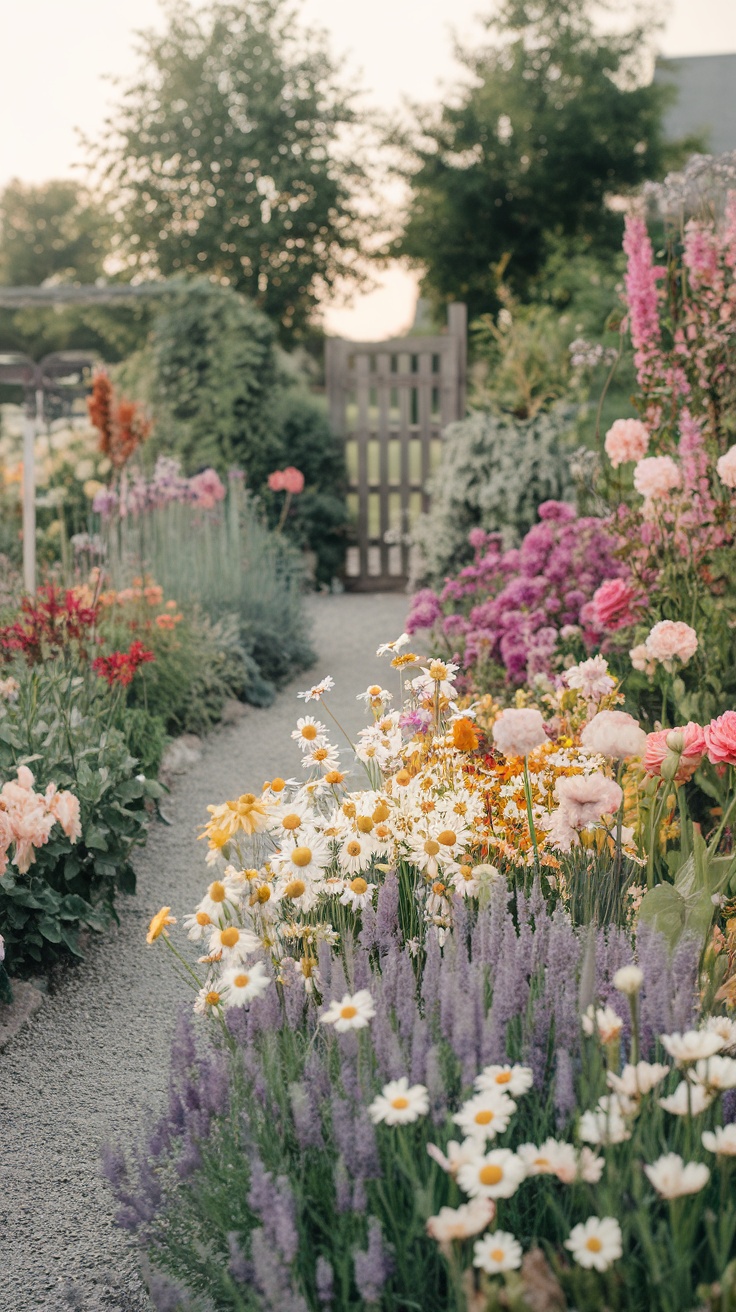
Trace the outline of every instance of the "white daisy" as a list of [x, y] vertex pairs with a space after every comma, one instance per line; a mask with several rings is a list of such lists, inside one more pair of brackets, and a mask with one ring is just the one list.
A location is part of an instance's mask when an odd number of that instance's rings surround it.
[[722, 1092], [732, 1089], [736, 1087], [736, 1059], [725, 1056], [716, 1055], [708, 1059], [702, 1059], [696, 1062], [693, 1073], [694, 1080], [707, 1089]]
[[421, 1084], [410, 1086], [407, 1077], [402, 1077], [398, 1080], [390, 1082], [384, 1086], [380, 1095], [375, 1098], [367, 1110], [374, 1124], [383, 1123], [392, 1126], [412, 1123], [429, 1112], [429, 1097], [427, 1089]]
[[635, 1065], [626, 1064], [619, 1076], [610, 1071], [607, 1076], [608, 1086], [618, 1094], [630, 1099], [636, 1099], [648, 1093], [670, 1074], [670, 1068], [663, 1064], [651, 1064], [642, 1060]]
[[516, 1109], [516, 1104], [505, 1094], [493, 1088], [477, 1094], [468, 1100], [453, 1117], [453, 1121], [463, 1131], [465, 1135], [483, 1141], [494, 1138], [506, 1129], [512, 1116]]
[[458, 1208], [441, 1207], [437, 1215], [429, 1217], [426, 1223], [427, 1233], [440, 1244], [447, 1245], [455, 1240], [463, 1240], [478, 1233], [493, 1220], [495, 1213], [495, 1206], [491, 1200], [483, 1199], [474, 1199], [469, 1203], [461, 1204]]
[[470, 1197], [487, 1197], [493, 1199], [512, 1196], [518, 1188], [525, 1176], [525, 1167], [520, 1158], [508, 1149], [503, 1148], [490, 1151], [461, 1166], [457, 1173], [458, 1185]]
[[436, 1145], [431, 1143], [427, 1145], [427, 1154], [447, 1173], [455, 1176], [461, 1165], [474, 1161], [478, 1155], [478, 1144], [473, 1138], [467, 1138], [462, 1144], [452, 1139], [448, 1144], [446, 1154]]
[[337, 770], [340, 762], [338, 749], [326, 740], [318, 745], [311, 745], [304, 753], [302, 759], [302, 767], [306, 769], [317, 768], [324, 774]]
[[198, 1014], [204, 1015], [216, 1010], [223, 1004], [224, 1000], [221, 991], [214, 980], [209, 980], [200, 988], [195, 999], [194, 1006], [194, 1011]]
[[528, 1176], [543, 1175], [554, 1175], [567, 1183], [574, 1181], [578, 1172], [578, 1162], [574, 1147], [568, 1143], [549, 1138], [539, 1147], [530, 1143], [520, 1145], [516, 1150], [525, 1167]]
[[393, 699], [392, 694], [378, 684], [372, 684], [363, 693], [357, 694], [356, 699], [363, 702], [366, 706], [371, 705], [387, 706]]
[[580, 1120], [578, 1132], [579, 1136], [582, 1141], [596, 1145], [609, 1145], [624, 1142], [631, 1138], [631, 1133], [625, 1121], [619, 1112], [613, 1109], [608, 1110], [600, 1108], [584, 1112]]
[[685, 1079], [679, 1083], [674, 1093], [667, 1097], [659, 1099], [659, 1105], [670, 1114], [679, 1116], [698, 1115], [707, 1109], [711, 1104], [715, 1095], [699, 1084], [690, 1084]]
[[605, 1045], [618, 1039], [623, 1028], [623, 1019], [609, 1006], [598, 1008], [590, 1005], [582, 1017], [582, 1027], [585, 1034], [589, 1036], [596, 1034], [601, 1043]]
[[380, 644], [376, 652], [378, 657], [388, 654], [394, 655], [410, 642], [410, 637], [405, 631], [395, 641]]
[[339, 899], [342, 904], [350, 907], [354, 910], [361, 910], [371, 903], [377, 885], [369, 884], [363, 877], [358, 875], [345, 884]]
[[376, 846], [370, 836], [360, 835], [350, 835], [342, 843], [338, 851], [338, 863], [341, 869], [347, 873], [354, 876], [365, 870], [369, 865], [376, 851]]
[[522, 1247], [512, 1234], [502, 1231], [497, 1231], [491, 1234], [487, 1234], [475, 1242], [474, 1247], [473, 1265], [491, 1275], [518, 1269], [521, 1265], [522, 1257]]
[[622, 1236], [619, 1224], [615, 1218], [607, 1217], [602, 1218], [590, 1217], [586, 1222], [578, 1224], [573, 1228], [565, 1245], [572, 1254], [575, 1261], [582, 1267], [604, 1272], [623, 1255]]
[[205, 896], [195, 909], [195, 915], [206, 913], [213, 923], [219, 923], [230, 916], [236, 911], [241, 889], [227, 874], [220, 880], [213, 881], [209, 886]]
[[736, 1122], [732, 1122], [725, 1126], [716, 1127], [714, 1131], [704, 1131], [701, 1136], [704, 1147], [712, 1153], [723, 1156], [736, 1156]]
[[187, 934], [190, 940], [196, 942], [209, 935], [213, 929], [214, 923], [208, 912], [204, 911], [199, 911], [184, 917], [183, 922], [183, 927]]
[[327, 730], [326, 726], [312, 716], [306, 716], [298, 718], [296, 729], [292, 731], [291, 736], [292, 740], [296, 741], [302, 751], [324, 744], [326, 740]]
[[299, 829], [294, 836], [284, 840], [279, 851], [272, 856], [271, 864], [280, 876], [291, 876], [307, 880], [320, 878], [324, 869], [329, 865], [332, 858], [329, 842], [312, 827], [304, 830]]
[[298, 693], [297, 696], [306, 701], [319, 700], [326, 693], [332, 690], [335, 686], [333, 678], [328, 675], [323, 678], [320, 682], [309, 689]]
[[216, 927], [212, 933], [209, 943], [209, 950], [210, 954], [220, 953], [225, 961], [240, 959], [260, 949], [262, 945], [259, 937], [251, 931], [233, 924], [222, 927]]
[[512, 1065], [491, 1065], [485, 1068], [475, 1079], [475, 1086], [479, 1091], [493, 1088], [503, 1091], [513, 1097], [521, 1096], [529, 1091], [533, 1084], [533, 1073], [531, 1068], [517, 1064]]
[[697, 1031], [691, 1030], [682, 1034], [678, 1033], [660, 1036], [660, 1041], [667, 1052], [678, 1065], [687, 1065], [714, 1055], [722, 1050], [724, 1046], [724, 1039], [717, 1033], [710, 1030], [703, 1030]]
[[644, 1166], [644, 1171], [653, 1187], [663, 1198], [672, 1199], [700, 1192], [710, 1178], [710, 1170], [705, 1164], [693, 1162], [685, 1164], [682, 1157], [672, 1152], [662, 1156], [652, 1164]]
[[375, 1015], [375, 1006], [369, 991], [364, 989], [352, 995], [346, 993], [340, 1001], [333, 1000], [327, 1010], [320, 1017], [321, 1023], [333, 1025], [337, 1032], [344, 1032], [348, 1030], [365, 1028]]
[[241, 1007], [260, 995], [268, 988], [270, 980], [261, 961], [247, 966], [242, 964], [232, 966], [223, 971], [220, 982], [223, 993], [224, 1008]]
[[736, 1051], [736, 1021], [732, 1020], [725, 1016], [717, 1015], [709, 1017], [702, 1027], [706, 1030], [717, 1034], [724, 1041], [721, 1051], [728, 1052]]
[[[585, 1145], [578, 1153], [577, 1178], [587, 1183], [595, 1184], [600, 1181], [605, 1165], [605, 1160]], [[558, 1177], [565, 1183], [569, 1182], [566, 1178], [558, 1173]]]
[[270, 827], [273, 832], [289, 835], [295, 835], [298, 831], [310, 826], [314, 826], [317, 816], [309, 798], [306, 796], [296, 797], [280, 806]]

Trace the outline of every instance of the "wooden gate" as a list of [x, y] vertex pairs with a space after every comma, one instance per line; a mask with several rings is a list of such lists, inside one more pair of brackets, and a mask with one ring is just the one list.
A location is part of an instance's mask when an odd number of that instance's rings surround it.
[[357, 544], [347, 549], [346, 586], [352, 590], [403, 590], [409, 577], [410, 529], [418, 514], [428, 508], [427, 481], [439, 458], [442, 431], [447, 424], [465, 415], [467, 346], [467, 310], [462, 303], [448, 306], [448, 328], [441, 335], [405, 337], [378, 343], [328, 339], [326, 346], [326, 380], [333, 431], [344, 440], [349, 483], [348, 498], [356, 529]]

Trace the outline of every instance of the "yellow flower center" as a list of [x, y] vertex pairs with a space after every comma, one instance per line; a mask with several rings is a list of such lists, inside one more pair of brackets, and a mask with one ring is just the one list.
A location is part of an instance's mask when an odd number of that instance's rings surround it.
[[361, 844], [356, 840], [352, 840], [346, 845], [346, 850], [349, 856], [354, 857], [360, 855], [362, 848]]
[[209, 895], [212, 901], [216, 903], [220, 903], [224, 901], [226, 897], [226, 890], [224, 885], [219, 881], [214, 881], [209, 888]]
[[201, 926], [205, 926], [211, 923], [211, 919], [209, 915], [205, 912], [199, 912], [196, 916], [197, 923]]
[[271, 783], [271, 790], [274, 792], [281, 792], [285, 787], [285, 781], [282, 777], [278, 777], [273, 779]]
[[372, 818], [375, 823], [379, 823], [388, 819], [390, 814], [390, 809], [384, 801], [377, 804], [377, 805], [372, 814]]
[[602, 1241], [596, 1236], [591, 1236], [586, 1241], [585, 1245], [588, 1250], [594, 1253], [599, 1253], [602, 1249]]
[[470, 881], [473, 877], [473, 870], [471, 866], [467, 865], [462, 865], [460, 868], [460, 873], [462, 877], [465, 881]]
[[349, 1020], [354, 1018], [358, 1014], [355, 1006], [351, 1004], [347, 1004], [341, 1007], [340, 1014], [341, 1019]]
[[445, 846], [451, 846], [455, 844], [457, 840], [457, 837], [455, 831], [448, 829], [440, 832], [438, 839], [439, 843]]
[[235, 988], [246, 988], [251, 980], [248, 974], [240, 974], [235, 976], [233, 981]]
[[435, 681], [441, 681], [447, 678], [447, 667], [442, 661], [432, 661], [429, 667], [429, 676]]
[[398, 771], [395, 777], [395, 782], [400, 786], [405, 786], [409, 784], [411, 780], [411, 776], [408, 770], [403, 769]]
[[328, 757], [329, 753], [328, 749], [321, 747], [315, 750], [312, 755], [312, 758], [316, 761], [320, 762], [324, 760]]
[[499, 1263], [503, 1261], [505, 1257], [505, 1253], [503, 1249], [495, 1248], [497, 1249], [492, 1250], [490, 1254], [491, 1260], [497, 1263]]
[[343, 802], [342, 809], [343, 813], [347, 818], [352, 819], [356, 816], [356, 811], [355, 804], [351, 802]]
[[338, 770], [332, 770], [326, 773], [325, 778], [326, 782], [331, 785], [336, 785], [342, 782], [345, 776]]
[[357, 895], [362, 895], [367, 891], [368, 885], [366, 880], [361, 877], [355, 877], [350, 883], [351, 890]]
[[403, 1096], [398, 1096], [391, 1100], [391, 1105], [394, 1109], [401, 1110], [408, 1108], [409, 1104], [409, 1100]]
[[496, 1164], [485, 1164], [480, 1170], [479, 1175], [479, 1179], [482, 1184], [486, 1186], [493, 1186], [498, 1184], [503, 1178], [503, 1171], [501, 1167]]
[[371, 697], [376, 698], [381, 694], [382, 690], [380, 685], [376, 685], [374, 684], [369, 687], [368, 691]]
[[511, 1080], [513, 1074], [509, 1071], [502, 1071], [497, 1074], [495, 1078], [495, 1083], [502, 1085], [508, 1084]]
[[257, 889], [254, 895], [254, 900], [259, 903], [263, 904], [269, 901], [271, 896], [271, 891], [269, 887], [264, 885]]
[[305, 724], [301, 730], [301, 736], [306, 740], [312, 741], [318, 736], [318, 732], [315, 726], [311, 724]]
[[357, 827], [359, 832], [366, 834], [370, 833], [374, 827], [373, 819], [370, 817], [360, 816], [357, 821]]
[[442, 882], [438, 881], [433, 884], [433, 892], [438, 896], [443, 896], [446, 891], [446, 886]]
[[375, 831], [377, 839], [383, 840], [390, 837], [390, 830], [388, 826], [382, 824], [377, 826]]
[[282, 819], [282, 827], [287, 830], [292, 831], [298, 829], [302, 822], [301, 817], [295, 813], [289, 813]]
[[429, 839], [424, 842], [424, 852], [430, 856], [436, 856], [440, 850], [440, 844], [435, 840]]
[[482, 1109], [476, 1113], [474, 1119], [476, 1124], [483, 1125], [490, 1124], [494, 1117], [495, 1113], [490, 1109]]
[[295, 899], [303, 895], [306, 890], [306, 885], [302, 880], [296, 879], [288, 883], [284, 890], [284, 895], [286, 898]]
[[534, 1165], [542, 1169], [546, 1169], [549, 1165], [549, 1160], [546, 1158], [541, 1156], [534, 1159]]
[[220, 1001], [220, 994], [216, 991], [211, 991], [207, 993], [205, 1000], [207, 1005], [211, 1007], [214, 1007], [218, 1005]]
[[308, 867], [312, 860], [312, 850], [306, 846], [299, 846], [294, 849], [291, 855], [292, 864], [300, 868]]
[[235, 926], [231, 926], [222, 931], [220, 936], [222, 945], [227, 948], [230, 948], [235, 946], [239, 940], [240, 936], [239, 930]]

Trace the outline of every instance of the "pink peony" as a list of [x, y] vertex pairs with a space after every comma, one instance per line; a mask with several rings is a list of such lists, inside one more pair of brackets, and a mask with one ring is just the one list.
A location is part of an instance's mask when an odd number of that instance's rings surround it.
[[514, 757], [526, 756], [537, 747], [547, 741], [543, 718], [538, 710], [531, 708], [520, 709], [508, 708], [502, 711], [492, 728], [492, 734], [495, 745], [505, 756]]
[[673, 730], [665, 729], [648, 734], [643, 761], [644, 768], [647, 773], [654, 776], [661, 776], [665, 760], [669, 758], [676, 769], [673, 777], [677, 784], [685, 783], [691, 778], [699, 766], [706, 749], [704, 730], [693, 721], [684, 726], [678, 727]]
[[595, 715], [584, 728], [581, 735], [581, 744], [587, 751], [620, 760], [641, 755], [645, 749], [646, 737], [637, 720], [624, 711], [604, 710]]
[[608, 431], [605, 438], [605, 449], [613, 468], [618, 468], [621, 464], [633, 461], [640, 461], [646, 454], [649, 445], [650, 437], [648, 430], [640, 420], [631, 418], [616, 420]]
[[602, 628], [611, 631], [630, 625], [636, 620], [632, 609], [638, 598], [633, 588], [623, 579], [618, 578], [605, 581], [595, 592], [592, 599], [593, 614]]
[[736, 711], [727, 711], [708, 725], [703, 730], [707, 754], [710, 761], [714, 764], [736, 764]]
[[554, 790], [564, 818], [574, 830], [583, 829], [599, 821], [604, 814], [616, 814], [624, 798], [620, 784], [600, 773], [589, 775], [564, 776], [558, 779]]
[[682, 476], [680, 470], [671, 457], [667, 456], [645, 458], [639, 461], [634, 470], [634, 487], [639, 494], [647, 499], [666, 499], [673, 490], [679, 489], [682, 485]]
[[718, 476], [723, 484], [730, 489], [736, 489], [736, 445], [732, 445], [727, 452], [718, 459], [716, 468]]
[[646, 651], [650, 658], [663, 664], [671, 669], [673, 660], [677, 659], [684, 665], [692, 658], [698, 647], [697, 633], [687, 623], [664, 620], [654, 625], [644, 644]]

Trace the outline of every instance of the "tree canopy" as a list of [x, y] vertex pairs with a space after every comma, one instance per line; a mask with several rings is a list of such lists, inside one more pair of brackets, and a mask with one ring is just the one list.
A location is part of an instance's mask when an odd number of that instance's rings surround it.
[[682, 153], [665, 142], [661, 121], [671, 90], [648, 80], [640, 65], [652, 31], [644, 24], [624, 32], [603, 33], [595, 27], [592, 0], [508, 0], [492, 25], [492, 43], [478, 51], [459, 51], [469, 78], [451, 103], [418, 114], [404, 171], [413, 189], [404, 230], [394, 249], [426, 268], [423, 292], [437, 304], [453, 298], [468, 301], [471, 317], [494, 305], [495, 269], [503, 263], [505, 279], [516, 294], [524, 295], [555, 244], [569, 242], [579, 249], [606, 252], [620, 245], [621, 217], [609, 201], [662, 174]]
[[334, 64], [321, 38], [296, 26], [288, 0], [217, 0], [201, 8], [179, 1], [167, 5], [167, 30], [140, 34], [141, 75], [123, 92], [96, 157], [108, 189], [116, 201], [117, 252], [129, 270], [157, 275], [202, 274], [245, 293], [276, 322], [287, 338], [303, 328], [324, 293], [341, 277], [354, 277], [354, 254], [363, 228], [355, 201], [356, 188], [364, 182], [360, 168], [344, 147], [344, 132], [356, 122], [350, 95], [341, 88]]

